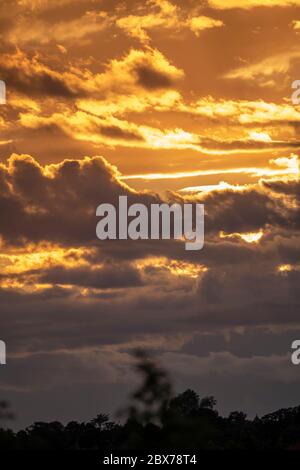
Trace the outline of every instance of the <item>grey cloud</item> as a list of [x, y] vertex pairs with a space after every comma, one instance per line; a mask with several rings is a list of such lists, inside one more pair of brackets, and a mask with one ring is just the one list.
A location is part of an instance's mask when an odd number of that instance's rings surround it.
[[71, 268], [60, 266], [48, 269], [43, 269], [39, 278], [39, 282], [67, 285], [74, 285], [86, 287], [92, 287], [100, 289], [107, 289], [131, 287], [138, 287], [144, 284], [138, 271], [131, 266], [124, 264], [123, 265], [117, 264], [114, 266], [104, 266], [96, 269], [91, 267]]
[[164, 74], [163, 73], [149, 67], [143, 65], [136, 67], [135, 71], [137, 75], [138, 79], [138, 84], [142, 86], [147, 89], [153, 90], [154, 89], [168, 88], [172, 86], [173, 83], [169, 76]]

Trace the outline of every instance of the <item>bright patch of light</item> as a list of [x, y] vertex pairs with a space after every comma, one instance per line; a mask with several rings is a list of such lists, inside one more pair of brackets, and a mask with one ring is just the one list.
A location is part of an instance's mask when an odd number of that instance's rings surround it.
[[219, 234], [220, 238], [239, 238], [243, 240], [248, 243], [258, 243], [260, 239], [261, 239], [263, 235], [263, 231], [261, 230], [258, 232], [233, 233], [227, 234], [222, 231]]
[[183, 276], [193, 278], [198, 278], [199, 274], [207, 271], [207, 267], [203, 265], [185, 262], [173, 259], [170, 259], [162, 257], [155, 257], [153, 258], [146, 259], [137, 263], [137, 268], [144, 271], [148, 268], [154, 268], [160, 270], [165, 270], [169, 271], [171, 275], [178, 276]]
[[252, 140], [259, 142], [264, 142], [269, 143], [267, 142], [272, 142], [272, 140], [268, 133], [261, 132], [251, 131], [249, 133], [249, 138]]
[[241, 191], [245, 190], [246, 186], [244, 185], [232, 185], [226, 182], [222, 181], [215, 185], [207, 185], [197, 186], [187, 187], [180, 189], [180, 192], [203, 192], [216, 191], [220, 191], [228, 189], [228, 190]]
[[281, 265], [278, 267], [278, 271], [281, 272], [290, 272], [292, 270], [292, 266], [289, 264], [283, 264], [285, 265]]

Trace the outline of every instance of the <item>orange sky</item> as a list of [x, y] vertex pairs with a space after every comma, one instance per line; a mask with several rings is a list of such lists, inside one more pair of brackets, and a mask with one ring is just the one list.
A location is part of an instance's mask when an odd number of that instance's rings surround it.
[[[152, 0], [144, 3], [106, 1], [20, 2], [15, 11], [2, 7], [7, 30], [3, 32], [0, 74], [8, 83], [8, 106], [3, 110], [1, 156], [4, 161], [10, 152], [28, 153], [43, 163], [61, 160], [66, 157], [79, 158], [85, 155], [101, 155], [116, 166], [125, 175], [178, 174], [204, 171], [204, 176], [188, 176], [179, 179], [131, 180], [133, 187], [159, 190], [217, 184], [221, 181], [231, 183], [254, 183], [262, 176], [268, 177], [273, 162], [280, 157], [289, 158], [299, 147], [298, 124], [300, 117], [299, 107], [291, 103], [291, 82], [297, 78], [299, 59], [299, 31], [296, 1], [250, 1], [238, 2], [240, 9], [229, 9], [237, 2], [209, 1], [206, 7], [197, 6], [197, 2], [175, 2]], [[260, 176], [247, 172], [247, 168], [259, 168]], [[254, 8], [262, 3], [265, 8]]]

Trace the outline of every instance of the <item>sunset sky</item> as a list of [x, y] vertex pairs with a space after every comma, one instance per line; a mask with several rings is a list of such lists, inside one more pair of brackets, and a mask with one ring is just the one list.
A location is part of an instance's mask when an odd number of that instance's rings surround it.
[[[300, 338], [300, 191], [299, 180], [300, 106], [292, 103], [292, 82], [300, 78], [300, 0], [35, 0], [0, 0], [0, 79], [6, 82], [7, 103], [0, 107], [0, 338], [7, 343], [7, 365], [0, 368], [0, 398], [9, 400], [17, 417], [14, 427], [29, 425], [35, 420], [88, 420], [99, 412], [111, 412], [123, 405], [135, 379], [130, 370], [132, 349], [139, 347], [150, 349], [170, 372], [177, 392], [192, 387], [201, 395], [215, 395], [224, 414], [237, 408], [253, 415], [300, 404], [300, 369], [290, 363], [291, 342]], [[197, 202], [205, 204], [205, 247], [200, 252], [185, 252], [184, 244], [173, 241], [97, 241], [95, 209], [102, 202], [116, 203], [120, 195], [127, 195], [130, 202]]]

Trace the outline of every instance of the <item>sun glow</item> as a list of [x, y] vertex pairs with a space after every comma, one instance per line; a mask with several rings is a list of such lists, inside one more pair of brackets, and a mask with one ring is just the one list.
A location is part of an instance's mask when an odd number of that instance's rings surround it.
[[247, 185], [232, 185], [226, 182], [222, 181], [217, 184], [211, 185], [207, 185], [195, 186], [187, 187], [180, 189], [180, 192], [201, 192], [220, 191], [228, 190], [239, 191], [244, 191], [247, 187]]
[[137, 263], [137, 267], [144, 272], [152, 268], [159, 270], [165, 270], [169, 271], [171, 275], [178, 276], [182, 276], [192, 278], [198, 278], [200, 274], [208, 270], [206, 266], [192, 263], [185, 262], [178, 260], [161, 257], [156, 257], [143, 260]]
[[278, 266], [278, 271], [281, 272], [288, 272], [292, 271], [292, 266], [289, 264], [285, 264]]
[[87, 253], [87, 249], [81, 248], [76, 248], [66, 249], [56, 246], [45, 245], [47, 246], [29, 246], [26, 250], [0, 253], [0, 266], [2, 274], [20, 274], [30, 270], [51, 267], [57, 265], [63, 265], [67, 267], [73, 267], [87, 264], [83, 257]]
[[247, 243], [258, 243], [262, 237], [263, 235], [263, 231], [261, 230], [257, 232], [235, 233], [227, 234], [222, 231], [219, 233], [220, 238], [227, 238], [234, 239], [239, 238], [246, 242]]

